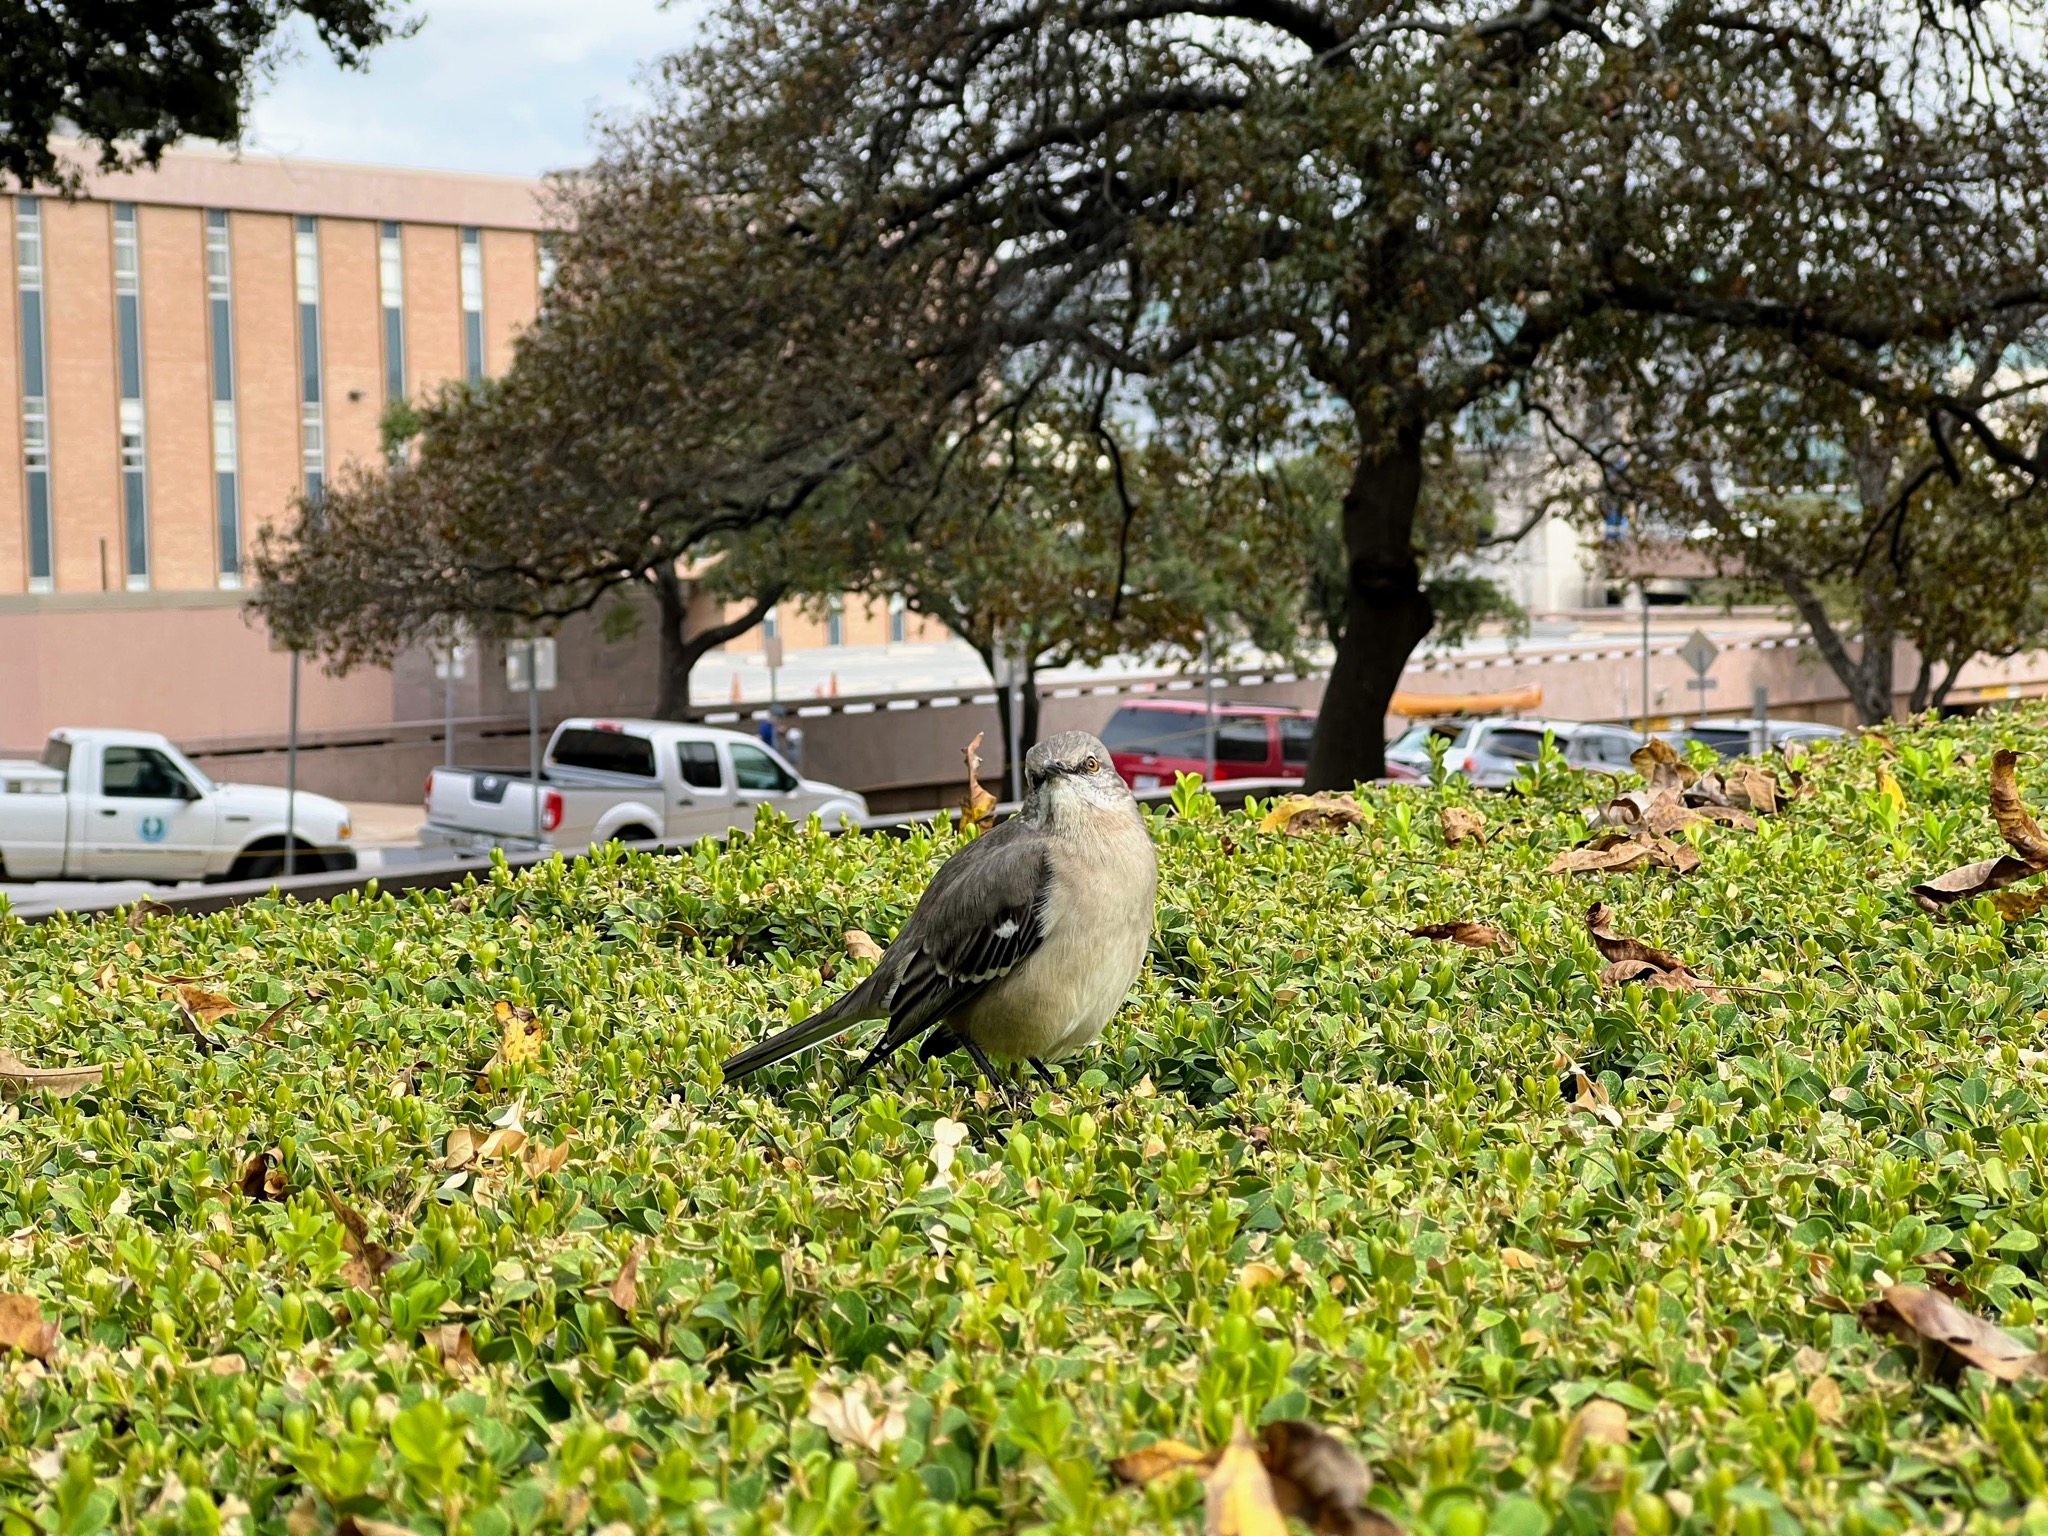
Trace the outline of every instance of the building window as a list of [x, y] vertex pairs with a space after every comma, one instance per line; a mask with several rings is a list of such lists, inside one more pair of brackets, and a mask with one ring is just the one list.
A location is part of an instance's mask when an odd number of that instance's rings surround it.
[[844, 611], [844, 598], [835, 594], [828, 600], [827, 625], [827, 644], [834, 647], [843, 646], [845, 642]]
[[43, 302], [43, 253], [39, 198], [16, 198], [17, 279], [22, 351], [22, 416], [27, 508], [28, 580], [30, 591], [49, 591], [54, 589], [54, 544], [50, 481], [50, 440], [46, 375], [46, 338]]
[[770, 606], [763, 617], [762, 628], [764, 639], [773, 639], [779, 637], [779, 618], [778, 609], [774, 606]]
[[895, 594], [889, 600], [889, 639], [892, 644], [901, 644], [905, 642], [907, 630], [907, 604], [901, 594]]
[[544, 299], [546, 294], [554, 285], [559, 270], [559, 246], [557, 234], [546, 232], [539, 236], [537, 244], [537, 265], [538, 285]]
[[296, 219], [295, 260], [302, 386], [302, 454], [305, 496], [309, 502], [317, 502], [324, 489], [325, 468], [320, 327], [320, 273], [317, 222], [311, 217], [301, 216]]
[[385, 396], [386, 401], [402, 399], [405, 395], [405, 354], [403, 300], [403, 249], [400, 225], [385, 221], [380, 228], [379, 255], [379, 274], [383, 321]]
[[218, 553], [218, 583], [223, 589], [241, 586], [240, 529], [229, 225], [227, 211], [215, 209], [206, 212], [207, 289], [211, 343], [213, 465], [215, 474]]
[[145, 411], [142, 387], [142, 354], [138, 222], [134, 203], [116, 202], [113, 209], [113, 251], [118, 340], [120, 398], [118, 412], [125, 540], [125, 585], [131, 590], [145, 590], [149, 586], [150, 553]]
[[460, 293], [463, 316], [465, 351], [465, 378], [471, 382], [480, 381], [484, 376], [483, 319], [483, 277], [480, 229], [465, 226], [461, 231], [460, 256]]

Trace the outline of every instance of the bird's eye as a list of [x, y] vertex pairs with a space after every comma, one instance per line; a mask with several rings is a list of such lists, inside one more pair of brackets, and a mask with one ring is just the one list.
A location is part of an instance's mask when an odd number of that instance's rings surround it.
[[1100, 767], [1098, 758], [1091, 755], [1085, 761], [1083, 765], [1083, 773], [1092, 774], [1098, 771]]

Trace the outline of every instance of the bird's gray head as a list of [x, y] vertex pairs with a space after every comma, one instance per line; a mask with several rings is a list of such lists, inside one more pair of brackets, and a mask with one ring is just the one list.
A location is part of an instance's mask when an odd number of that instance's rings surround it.
[[1093, 807], [1108, 809], [1125, 807], [1134, 803], [1130, 791], [1111, 763], [1110, 752], [1097, 737], [1085, 732], [1071, 730], [1040, 741], [1028, 752], [1025, 764], [1026, 797], [1025, 814], [1043, 817], [1068, 808]]

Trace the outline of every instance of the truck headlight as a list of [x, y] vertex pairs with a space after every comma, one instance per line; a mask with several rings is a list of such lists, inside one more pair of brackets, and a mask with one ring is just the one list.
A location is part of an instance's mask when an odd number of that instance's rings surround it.
[[337, 840], [346, 841], [352, 838], [352, 822], [348, 816], [344, 816], [339, 823], [337, 831]]

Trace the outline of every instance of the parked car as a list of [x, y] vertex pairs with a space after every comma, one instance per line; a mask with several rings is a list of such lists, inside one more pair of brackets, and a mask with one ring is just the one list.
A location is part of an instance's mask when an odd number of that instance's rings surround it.
[[[1172, 784], [1177, 773], [1208, 774], [1207, 711], [1199, 700], [1148, 699], [1130, 701], [1118, 709], [1100, 734], [1117, 770], [1134, 789], [1144, 790]], [[1215, 781], [1252, 778], [1301, 779], [1305, 771], [1317, 719], [1315, 712], [1272, 705], [1231, 703], [1215, 707]], [[1410, 768], [1389, 764], [1391, 777], [1416, 777]]]
[[348, 807], [321, 795], [298, 792], [287, 824], [287, 790], [274, 786], [215, 784], [160, 734], [126, 730], [66, 728], [51, 733], [39, 761], [0, 761], [0, 874], [9, 879], [140, 879], [161, 881], [269, 878], [283, 872], [288, 833], [296, 844], [293, 867], [304, 874], [356, 868]]
[[1814, 722], [1786, 720], [1759, 721], [1753, 718], [1701, 720], [1676, 732], [1681, 739], [1699, 741], [1711, 747], [1723, 758], [1738, 757], [1756, 752], [1759, 726], [1767, 732], [1766, 745], [1768, 750], [1780, 750], [1791, 744], [1846, 739], [1850, 733], [1838, 727]]
[[796, 821], [818, 813], [829, 824], [867, 818], [868, 806], [859, 794], [801, 776], [778, 752], [752, 736], [705, 726], [658, 721], [573, 718], [559, 725], [545, 750], [541, 779], [493, 768], [435, 768], [426, 779], [422, 844], [478, 849], [504, 845], [581, 850], [611, 840], [681, 843], [753, 824], [758, 805], [772, 805]]
[[1523, 765], [1537, 761], [1547, 734], [1571, 767], [1614, 772], [1628, 771], [1630, 755], [1644, 739], [1635, 732], [1618, 727], [1577, 722], [1515, 719], [1417, 723], [1387, 748], [1388, 757], [1426, 776], [1431, 766], [1429, 743], [1433, 738], [1445, 741], [1447, 770], [1466, 775], [1479, 787], [1500, 788], [1512, 783]]

